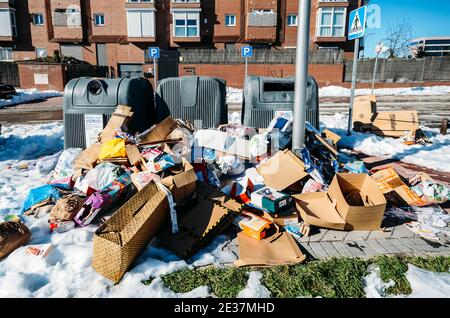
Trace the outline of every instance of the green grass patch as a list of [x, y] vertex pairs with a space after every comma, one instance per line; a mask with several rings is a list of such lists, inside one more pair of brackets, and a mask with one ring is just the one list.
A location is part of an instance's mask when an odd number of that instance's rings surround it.
[[[423, 257], [379, 256], [368, 260], [353, 258], [334, 258], [326, 260], [316, 260], [292, 266], [278, 266], [256, 269], [263, 273], [262, 284], [270, 290], [272, 297], [292, 298], [300, 296], [336, 298], [356, 298], [365, 297], [364, 286], [364, 277], [368, 275], [368, 267], [372, 264], [379, 266], [382, 280], [386, 282], [393, 280], [396, 284], [387, 290], [388, 294], [411, 294], [411, 287], [405, 275], [409, 263], [426, 270], [436, 272], [448, 272], [450, 268], [450, 257]], [[210, 266], [205, 268], [180, 271], [161, 277], [166, 287], [178, 293], [185, 293], [201, 286], [209, 286], [216, 296], [226, 298], [235, 297], [247, 285], [249, 268], [218, 268]]]

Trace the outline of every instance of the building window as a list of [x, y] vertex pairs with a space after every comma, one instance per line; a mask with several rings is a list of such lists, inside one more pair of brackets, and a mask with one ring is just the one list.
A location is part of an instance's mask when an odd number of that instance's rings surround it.
[[226, 15], [225, 16], [225, 25], [228, 26], [236, 26], [236, 16], [234, 15], [228, 14]]
[[336, 7], [325, 7], [323, 8], [319, 8], [317, 20], [316, 35], [323, 37], [344, 37], [345, 35], [346, 8]]
[[293, 14], [289, 14], [287, 17], [287, 25], [290, 26], [297, 26], [298, 24], [297, 19], [297, 15]]
[[36, 58], [46, 58], [48, 56], [47, 51], [47, 49], [45, 48], [36, 48]]
[[172, 0], [172, 3], [197, 3], [201, 0]]
[[200, 33], [199, 28], [199, 12], [173, 12], [174, 22], [174, 37], [198, 37]]
[[155, 37], [155, 27], [154, 10], [127, 10], [128, 28], [128, 37]]
[[0, 47], [0, 61], [11, 61], [13, 60], [12, 53], [13, 52], [12, 48], [5, 48]]
[[11, 31], [13, 36], [17, 36], [17, 30], [16, 19], [15, 12], [11, 11], [10, 13], [11, 23]]
[[94, 14], [94, 22], [96, 26], [104, 26], [105, 24], [105, 19], [104, 14]]
[[32, 15], [33, 24], [36, 25], [44, 25], [44, 18], [43, 14], [40, 13], [36, 13]]

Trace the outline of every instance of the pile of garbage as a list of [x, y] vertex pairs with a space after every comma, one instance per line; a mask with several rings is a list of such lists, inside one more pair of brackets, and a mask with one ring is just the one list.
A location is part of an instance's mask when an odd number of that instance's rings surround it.
[[[214, 129], [194, 129], [193, 123], [168, 117], [146, 131], [132, 135], [127, 132], [127, 126], [133, 116], [132, 108], [125, 106], [119, 106], [99, 136], [98, 141], [84, 149], [68, 149], [41, 163], [43, 170], [51, 171], [49, 183], [30, 190], [19, 215], [8, 215], [0, 226], [0, 240], [10, 241], [0, 252], [0, 258], [30, 241], [31, 233], [23, 223], [23, 215], [38, 217], [49, 214], [49, 232], [62, 233], [82, 227], [95, 231], [93, 243], [93, 269], [114, 282], [119, 282], [141, 252], [154, 237], [180, 258], [188, 259], [228, 227], [234, 227], [238, 233], [239, 255], [236, 266], [260, 266], [301, 263], [306, 259], [299, 247], [302, 237], [308, 236], [312, 227], [351, 231], [356, 230], [380, 230], [384, 218], [406, 219], [413, 231], [427, 238], [440, 239], [439, 234], [450, 237], [444, 229], [450, 220], [447, 214], [437, 206], [450, 198], [449, 190], [422, 174], [406, 182], [391, 168], [370, 174], [363, 162], [338, 151], [339, 136], [328, 130], [320, 131], [307, 123], [305, 146], [298, 155], [291, 151], [293, 118], [290, 112], [278, 112], [266, 129], [257, 129], [239, 124], [226, 124]], [[43, 258], [51, 252], [51, 244], [26, 246], [26, 253]]]

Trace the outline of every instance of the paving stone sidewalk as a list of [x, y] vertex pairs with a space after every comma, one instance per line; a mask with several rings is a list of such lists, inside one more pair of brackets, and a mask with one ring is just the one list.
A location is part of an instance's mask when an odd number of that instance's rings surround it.
[[[325, 259], [333, 257], [346, 257], [369, 258], [380, 255], [400, 255], [423, 256], [450, 256], [450, 244], [443, 244], [427, 241], [416, 235], [404, 225], [394, 226], [383, 231], [353, 231], [349, 232], [321, 229], [317, 229], [308, 237], [303, 238], [299, 240], [300, 246], [303, 252], [313, 259]], [[232, 251], [238, 258], [239, 250], [236, 238], [224, 247], [224, 251]]]

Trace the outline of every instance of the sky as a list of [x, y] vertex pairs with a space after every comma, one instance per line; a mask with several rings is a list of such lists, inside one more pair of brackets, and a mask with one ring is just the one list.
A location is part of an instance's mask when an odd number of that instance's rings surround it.
[[375, 21], [370, 19], [370, 14], [377, 14], [379, 12], [381, 28], [378, 28], [376, 22], [373, 28], [366, 30], [365, 49], [364, 56], [371, 57], [375, 56], [375, 44], [385, 39], [387, 30], [391, 24], [395, 25], [397, 21], [401, 22], [404, 18], [408, 19], [412, 26], [413, 37], [436, 36], [450, 36], [450, 0], [371, 0], [369, 5], [377, 5], [379, 10], [375, 7], [369, 7], [369, 11], [368, 22]]

